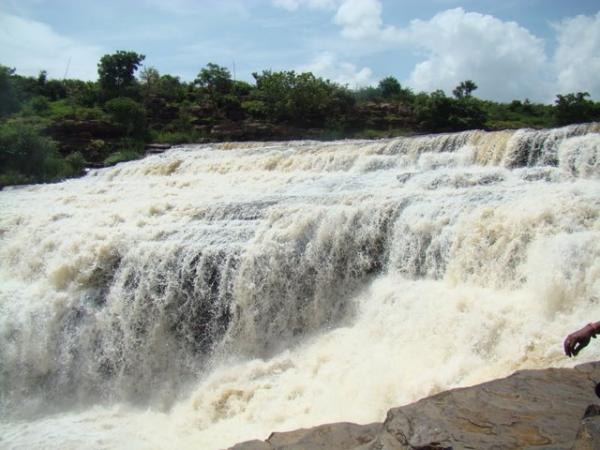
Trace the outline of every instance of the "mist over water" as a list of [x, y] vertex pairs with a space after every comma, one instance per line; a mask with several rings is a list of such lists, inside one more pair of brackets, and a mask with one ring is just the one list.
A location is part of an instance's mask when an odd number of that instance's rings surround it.
[[371, 141], [243, 143], [185, 146], [141, 160], [90, 172], [84, 179], [0, 191], [0, 447], [14, 448], [222, 448], [246, 439], [267, 437], [271, 432], [335, 421], [380, 422], [388, 409], [449, 388], [482, 382], [522, 368], [565, 366], [600, 358], [600, 347], [593, 342], [574, 362], [562, 355], [563, 336], [600, 316], [600, 125], [590, 124], [540, 131], [473, 132]]

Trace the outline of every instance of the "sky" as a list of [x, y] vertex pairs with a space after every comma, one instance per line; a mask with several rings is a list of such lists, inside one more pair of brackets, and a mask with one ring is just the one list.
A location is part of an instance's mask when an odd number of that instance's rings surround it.
[[213, 0], [0, 0], [0, 64], [12, 67], [21, 75], [35, 75], [45, 69], [51, 78], [97, 79], [97, 64], [102, 55], [119, 50], [130, 50], [147, 55], [143, 64], [190, 82], [209, 61], [227, 67], [237, 79], [252, 81], [252, 73], [268, 69], [307, 71], [353, 88], [375, 85], [385, 76], [394, 76], [404, 85], [416, 91], [444, 90], [448, 95], [462, 80], [471, 79], [480, 87], [475, 93], [480, 98], [501, 101], [529, 98], [534, 101], [551, 103], [557, 94], [588, 91], [595, 100], [600, 100], [600, 2], [594, 0]]

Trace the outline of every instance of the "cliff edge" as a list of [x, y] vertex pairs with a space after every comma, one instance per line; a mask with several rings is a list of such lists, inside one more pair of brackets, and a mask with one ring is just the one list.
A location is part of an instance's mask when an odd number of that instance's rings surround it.
[[365, 425], [346, 423], [336, 423], [288, 432], [274, 433], [265, 441], [250, 441], [236, 445], [229, 450], [428, 450], [454, 449], [600, 449], [600, 407], [589, 406], [600, 402], [595, 393], [596, 382], [600, 382], [600, 361], [569, 368], [519, 371], [505, 378], [470, 387], [450, 390], [389, 411], [384, 422]]

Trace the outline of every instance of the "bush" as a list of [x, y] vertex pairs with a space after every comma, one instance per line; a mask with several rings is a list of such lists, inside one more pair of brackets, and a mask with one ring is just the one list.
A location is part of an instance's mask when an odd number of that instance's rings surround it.
[[53, 171], [52, 167], [53, 159], [58, 158], [55, 143], [50, 139], [40, 134], [40, 130], [36, 127], [23, 122], [11, 121], [0, 126], [0, 167], [2, 167], [2, 172], [6, 173], [12, 171], [28, 176], [33, 176], [37, 179], [46, 179]]
[[10, 114], [19, 110], [20, 106], [16, 90], [14, 84], [14, 70], [0, 64], [0, 117]]
[[123, 162], [139, 159], [141, 155], [137, 152], [132, 150], [120, 150], [109, 155], [104, 161], [105, 166], [111, 166]]
[[4, 173], [0, 174], [0, 190], [5, 186], [18, 185], [27, 184], [32, 182], [31, 176], [30, 178], [20, 173], [11, 170]]
[[50, 107], [49, 108], [49, 103], [46, 97], [40, 96], [36, 96], [30, 100], [28, 107], [30, 108], [33, 113], [37, 114], [42, 115], [49, 111]]
[[564, 125], [594, 121], [600, 118], [600, 112], [589, 98], [589, 93], [585, 92], [579, 92], [575, 94], [571, 93], [566, 95], [557, 95], [554, 112], [555, 120], [557, 125]]
[[74, 152], [66, 157], [64, 160], [66, 164], [66, 169], [70, 172], [70, 176], [77, 176], [82, 174], [87, 163], [83, 155], [79, 152]]
[[142, 105], [128, 97], [118, 97], [108, 101], [105, 105], [105, 110], [109, 113], [112, 123], [121, 129], [125, 136], [130, 138], [143, 139], [147, 138], [146, 116], [146, 112]]
[[0, 126], [0, 186], [30, 183], [55, 181], [70, 177], [82, 175], [86, 162], [84, 157], [78, 152], [72, 154], [63, 159], [56, 150], [56, 144], [49, 138], [41, 134], [39, 126], [21, 120], [8, 122]]
[[428, 95], [424, 93], [418, 94], [415, 98], [415, 110], [420, 127], [423, 131], [432, 132], [440, 132], [459, 131], [471, 129], [483, 128], [487, 117], [485, 111], [482, 107], [482, 102], [469, 96], [464, 96], [458, 99], [451, 98], [446, 96], [443, 91], [437, 90]]
[[152, 141], [158, 143], [177, 144], [192, 143], [196, 143], [200, 142], [205, 138], [204, 134], [198, 131], [192, 129], [188, 131], [165, 131], [157, 133]]

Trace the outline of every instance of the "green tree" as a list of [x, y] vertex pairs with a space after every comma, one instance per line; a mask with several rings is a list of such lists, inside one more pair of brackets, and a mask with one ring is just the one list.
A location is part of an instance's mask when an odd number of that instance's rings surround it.
[[555, 102], [554, 115], [556, 123], [559, 125], [588, 122], [598, 119], [600, 115], [598, 110], [592, 101], [588, 99], [590, 93], [584, 92], [579, 92], [563, 95], [557, 95]]
[[167, 75], [160, 75], [157, 69], [150, 67], [145, 67], [140, 74], [142, 96], [145, 102], [155, 101], [157, 99], [161, 99], [164, 103], [177, 102], [181, 102], [185, 95], [185, 88], [178, 77]]
[[22, 181], [35, 180], [44, 180], [51, 179], [58, 175], [56, 162], [60, 161], [53, 141], [42, 135], [38, 127], [23, 122], [11, 121], [0, 126], [0, 171], [6, 173], [12, 172], [27, 177]]
[[383, 99], [392, 99], [397, 98], [400, 94], [402, 89], [400, 84], [397, 79], [391, 76], [389, 76], [379, 81], [378, 88]]
[[380, 89], [372, 86], [366, 86], [353, 91], [353, 95], [355, 99], [359, 102], [373, 102], [381, 100], [381, 93]]
[[104, 55], [98, 64], [99, 83], [101, 88], [109, 98], [130, 93], [130, 88], [135, 85], [136, 81], [134, 75], [141, 63], [145, 59], [145, 55], [130, 51], [117, 51], [116, 53]]
[[348, 113], [353, 104], [354, 100], [351, 94], [347, 89], [329, 81], [315, 76], [311, 73], [305, 73], [297, 74], [293, 71], [272, 72], [264, 70], [261, 74], [254, 73], [257, 87], [253, 94], [252, 110], [263, 112], [268, 121], [277, 122], [285, 122], [301, 126], [315, 126], [322, 127], [343, 119], [344, 115]]
[[107, 102], [104, 107], [110, 116], [111, 122], [121, 129], [125, 137], [137, 139], [141, 140], [145, 138], [147, 134], [146, 117], [146, 112], [142, 105], [128, 97], [116, 97]]
[[228, 69], [213, 63], [208, 63], [199, 73], [194, 82], [198, 86], [207, 92], [209, 96], [217, 104], [221, 97], [231, 92], [233, 85], [233, 80], [231, 79], [231, 75]]
[[19, 108], [19, 102], [13, 81], [14, 69], [0, 65], [0, 117], [5, 116], [17, 111]]
[[432, 132], [451, 131], [459, 131], [469, 129], [482, 128], [486, 119], [486, 114], [479, 100], [473, 98], [468, 96], [457, 99], [451, 97], [447, 97], [443, 91], [437, 90], [428, 95], [424, 93], [417, 94], [415, 101], [415, 110], [420, 128], [426, 131]]
[[453, 95], [458, 99], [466, 97], [470, 97], [473, 91], [474, 91], [479, 87], [471, 80], [465, 80], [460, 83], [453, 91]]
[[150, 66], [144, 66], [140, 71], [139, 77], [142, 85], [147, 87], [151, 87], [157, 84], [160, 78], [160, 74], [158, 70], [154, 67]]

